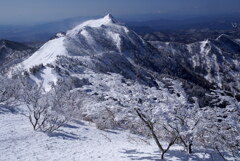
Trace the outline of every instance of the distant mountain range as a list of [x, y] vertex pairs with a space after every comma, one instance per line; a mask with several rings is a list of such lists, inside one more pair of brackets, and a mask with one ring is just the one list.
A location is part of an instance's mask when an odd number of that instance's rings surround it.
[[188, 30], [170, 31], [160, 32], [156, 32], [148, 33], [142, 36], [146, 41], [154, 41], [169, 42], [188, 43], [192, 43], [205, 40], [206, 39], [216, 39], [219, 35], [224, 34], [231, 36], [231, 37], [236, 39], [240, 37], [240, 30], [236, 29], [226, 30], [219, 30], [203, 29], [199, 30], [195, 29], [190, 29]]

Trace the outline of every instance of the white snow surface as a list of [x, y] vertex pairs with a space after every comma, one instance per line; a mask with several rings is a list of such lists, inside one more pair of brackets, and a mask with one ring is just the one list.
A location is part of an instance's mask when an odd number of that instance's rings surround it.
[[[32, 128], [28, 119], [24, 114], [25, 113], [14, 109], [9, 110], [8, 108], [0, 106], [0, 161], [79, 161], [123, 161], [140, 160], [144, 161], [155, 160], [153, 161], [159, 160], [160, 155], [158, 149], [153, 141], [137, 135], [131, 134], [127, 131], [119, 129], [120, 130], [106, 130], [104, 131], [96, 129], [95, 125], [91, 124], [92, 123], [77, 120], [73, 120], [57, 131], [51, 134], [47, 134], [40, 132], [35, 132]], [[191, 155], [186, 154], [181, 146], [176, 145], [165, 155], [165, 159], [171, 161], [184, 161], [211, 160], [209, 154], [204, 154], [204, 152], [196, 151]]]
[[58, 55], [67, 55], [67, 52], [64, 46], [64, 37], [60, 37], [49, 41], [46, 43], [37, 51], [30, 57], [23, 62], [22, 64], [25, 69], [28, 69], [34, 66], [34, 65], [38, 65], [41, 64], [45, 65], [54, 61], [55, 61]]

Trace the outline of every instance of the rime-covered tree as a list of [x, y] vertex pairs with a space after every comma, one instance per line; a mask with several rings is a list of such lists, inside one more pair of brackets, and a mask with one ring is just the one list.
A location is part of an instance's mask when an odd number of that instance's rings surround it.
[[62, 83], [58, 85], [52, 85], [52, 89], [48, 92], [44, 91], [44, 89], [41, 84], [39, 85], [29, 82], [26, 80], [21, 80], [22, 84], [21, 85], [21, 89], [18, 94], [19, 94], [19, 100], [28, 106], [28, 117], [32, 125], [34, 130], [46, 132], [52, 132], [56, 130], [66, 123], [70, 119], [73, 112], [77, 105], [76, 96], [67, 87], [67, 86]]
[[205, 107], [202, 111], [203, 115], [203, 122], [199, 128], [199, 132], [201, 130], [202, 134], [201, 135], [201, 140], [200, 142], [204, 144], [207, 148], [211, 148], [215, 150], [225, 159], [224, 153], [232, 154], [232, 156], [239, 159], [240, 157], [240, 119], [240, 104], [236, 98], [237, 93], [233, 91], [228, 91], [219, 89], [212, 91], [211, 95], [212, 99], [212, 107]]

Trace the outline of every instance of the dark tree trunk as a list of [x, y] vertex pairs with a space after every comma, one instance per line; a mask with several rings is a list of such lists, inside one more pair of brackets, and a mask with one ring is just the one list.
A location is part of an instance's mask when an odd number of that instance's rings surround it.
[[191, 154], [192, 154], [192, 146], [191, 142], [188, 146], [188, 153]]
[[165, 152], [162, 152], [161, 157], [162, 161], [164, 158], [164, 156]]

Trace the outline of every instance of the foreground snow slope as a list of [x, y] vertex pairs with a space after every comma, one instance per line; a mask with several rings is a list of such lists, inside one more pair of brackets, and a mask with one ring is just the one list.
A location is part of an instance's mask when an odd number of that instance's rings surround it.
[[[47, 161], [93, 161], [117, 161], [140, 160], [144, 161], [154, 160], [158, 160], [160, 155], [156, 146], [152, 140], [148, 140], [142, 137], [128, 133], [127, 131], [119, 130], [110, 130], [102, 131], [95, 128], [95, 126], [87, 122], [77, 121], [76, 120], [71, 122], [57, 131], [50, 135], [39, 132], [34, 132], [26, 116], [19, 112], [14, 110], [15, 109], [10, 110], [6, 108], [0, 107], [0, 161]], [[198, 152], [190, 156], [180, 150], [183, 149], [179, 146], [174, 146], [169, 153], [165, 155], [166, 160], [177, 161], [184, 160], [182, 161], [205, 160], [211, 160], [209, 154]]]

